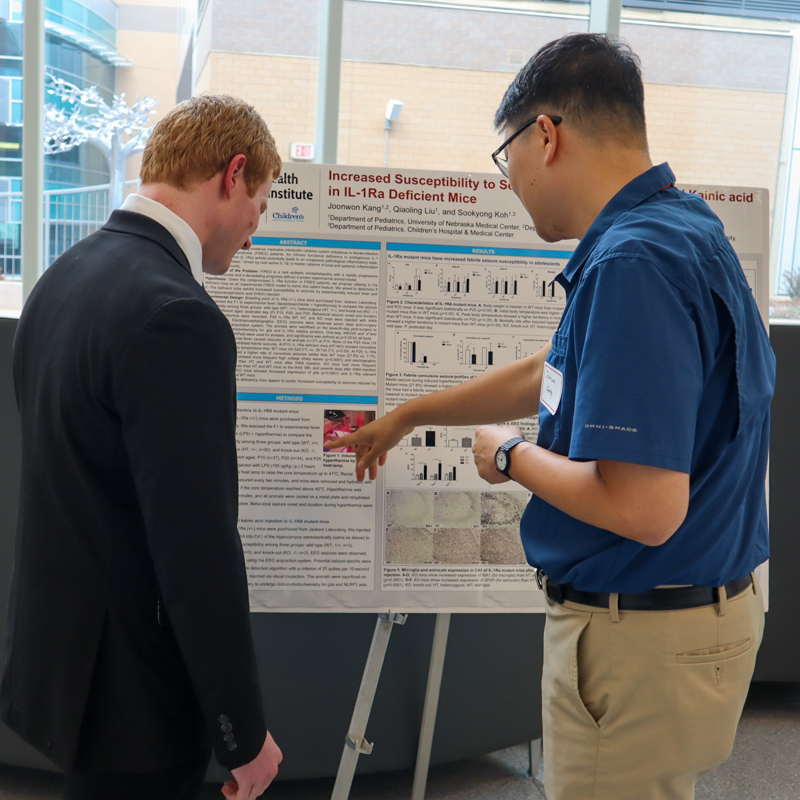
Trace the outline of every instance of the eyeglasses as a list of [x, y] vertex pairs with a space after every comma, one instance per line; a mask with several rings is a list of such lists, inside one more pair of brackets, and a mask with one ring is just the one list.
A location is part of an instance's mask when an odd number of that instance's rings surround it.
[[[492, 155], [492, 159], [502, 174], [507, 178], [509, 177], [508, 164], [508, 160], [506, 150], [511, 141], [538, 120], [539, 116], [547, 116], [549, 115], [538, 115], [524, 124], [507, 139], [500, 146]], [[560, 124], [563, 119], [559, 116], [549, 116], [549, 118], [554, 125]]]

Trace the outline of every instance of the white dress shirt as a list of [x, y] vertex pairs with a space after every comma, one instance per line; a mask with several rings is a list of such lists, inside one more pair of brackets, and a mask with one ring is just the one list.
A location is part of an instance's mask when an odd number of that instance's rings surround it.
[[172, 235], [187, 258], [193, 276], [202, 287], [203, 284], [202, 257], [202, 246], [198, 237], [188, 223], [162, 204], [149, 198], [136, 194], [131, 194], [123, 202], [121, 210], [129, 211], [147, 216], [163, 226]]

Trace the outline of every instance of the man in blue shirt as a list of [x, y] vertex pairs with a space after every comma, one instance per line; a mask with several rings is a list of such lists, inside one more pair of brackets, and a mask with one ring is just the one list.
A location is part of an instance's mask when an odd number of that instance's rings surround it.
[[697, 778], [729, 757], [763, 631], [763, 604], [753, 570], [768, 557], [765, 485], [774, 356], [743, 272], [719, 221], [702, 199], [674, 189], [675, 177], [667, 165], [653, 166], [648, 153], [639, 61], [626, 45], [594, 33], [568, 36], [544, 46], [521, 71], [507, 91], [494, 121], [509, 136], [493, 156], [546, 241], [580, 238], [580, 244], [558, 280], [567, 292], [566, 309], [551, 344], [539, 353], [448, 390], [415, 399], [336, 445], [357, 445], [357, 477], [374, 476], [388, 449], [417, 425], [503, 422], [539, 412], [538, 443], [527, 442], [517, 427], [480, 427], [473, 450], [480, 474], [492, 484], [512, 479], [534, 493], [522, 521], [522, 543], [547, 595], [543, 692], [545, 777], [548, 800], [690, 800]]

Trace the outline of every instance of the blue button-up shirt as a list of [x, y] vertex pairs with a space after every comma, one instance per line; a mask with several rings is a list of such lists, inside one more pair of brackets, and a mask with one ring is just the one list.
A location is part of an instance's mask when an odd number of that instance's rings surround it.
[[765, 492], [770, 403], [774, 388], [775, 360], [751, 290], [719, 220], [702, 199], [674, 188], [675, 177], [665, 163], [638, 176], [614, 197], [595, 220], [557, 280], [566, 288], [567, 302], [558, 331], [553, 336], [540, 412], [539, 445], [574, 460], [612, 460], [665, 468], [690, 474], [690, 504], [685, 522], [665, 544], [653, 548], [574, 519], [534, 495], [522, 518], [522, 539], [530, 564], [541, 567], [551, 580], [587, 591], [642, 592], [663, 584], [718, 586], [746, 575], [769, 556]]

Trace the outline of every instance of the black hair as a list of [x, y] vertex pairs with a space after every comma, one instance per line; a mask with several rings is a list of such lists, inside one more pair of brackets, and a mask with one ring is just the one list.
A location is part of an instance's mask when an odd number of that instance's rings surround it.
[[627, 43], [603, 34], [581, 34], [564, 36], [543, 46], [525, 65], [508, 88], [496, 113], [494, 123], [498, 130], [508, 127], [517, 128], [539, 113], [563, 115], [565, 123], [574, 125], [587, 135], [605, 138], [610, 136], [629, 141], [633, 139], [646, 147], [644, 96], [640, 60]]

